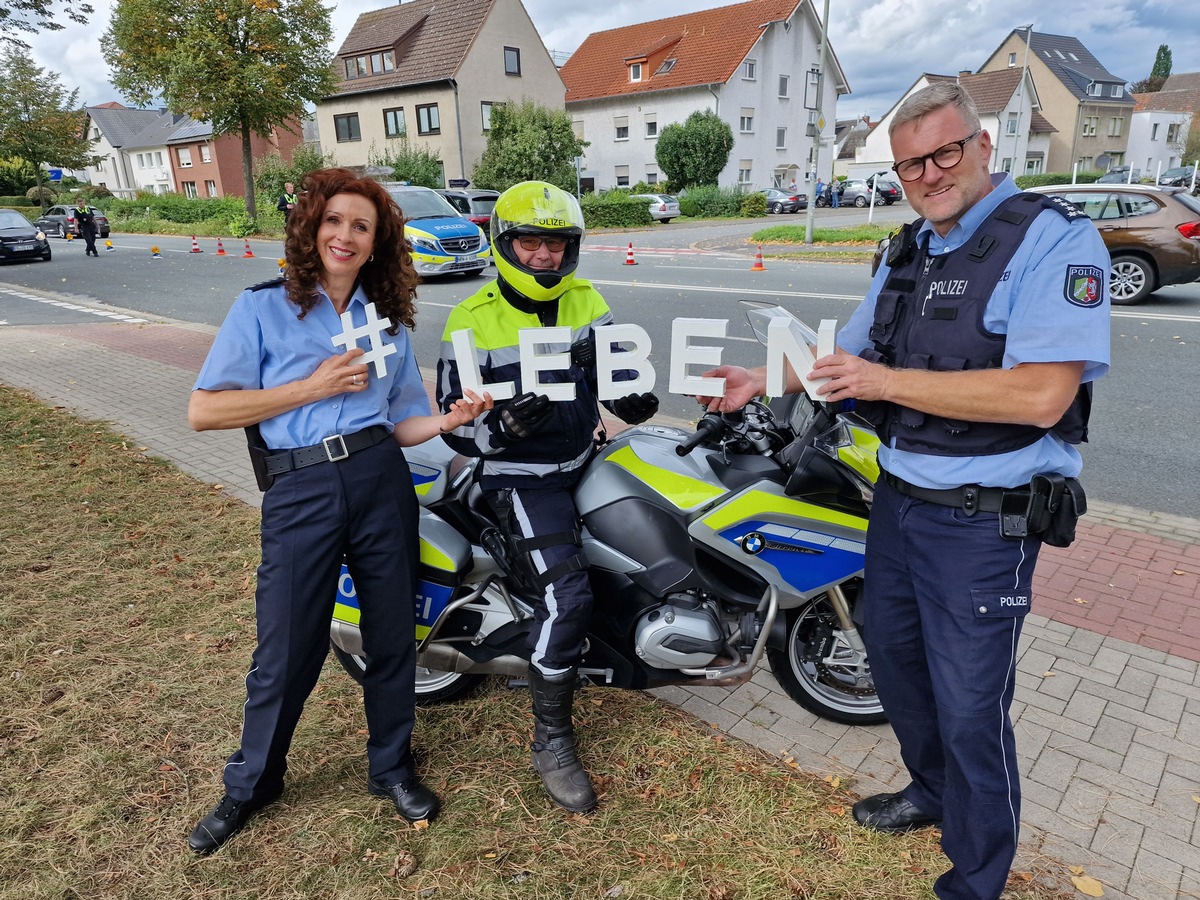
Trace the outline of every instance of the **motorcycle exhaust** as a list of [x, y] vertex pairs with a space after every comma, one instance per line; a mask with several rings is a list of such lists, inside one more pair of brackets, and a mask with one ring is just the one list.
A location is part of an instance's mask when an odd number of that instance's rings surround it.
[[417, 666], [441, 671], [463, 674], [494, 674], [515, 677], [526, 677], [529, 669], [529, 660], [510, 654], [501, 656], [479, 663], [447, 644], [435, 643], [427, 646], [418, 655]]

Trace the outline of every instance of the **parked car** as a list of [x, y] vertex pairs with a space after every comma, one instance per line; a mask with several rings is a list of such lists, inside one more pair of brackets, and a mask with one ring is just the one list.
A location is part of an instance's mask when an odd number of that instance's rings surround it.
[[1113, 305], [1130, 305], [1140, 303], [1155, 290], [1166, 285], [1189, 283], [1200, 279], [1200, 201], [1183, 188], [1146, 185], [1079, 184], [1036, 187], [1032, 191], [1058, 196], [1068, 200], [1092, 219], [1099, 230], [1111, 257], [1110, 298]]
[[[868, 206], [871, 201], [871, 190], [866, 181], [858, 179], [841, 180], [835, 184], [839, 193], [839, 206], [852, 205], [860, 208]], [[826, 207], [832, 205], [831, 185], [826, 185], [822, 194], [817, 197], [815, 202], [817, 207]], [[877, 193], [875, 199], [875, 205], [880, 206], [885, 205], [886, 201], [883, 196]]]
[[891, 205], [900, 200], [904, 199], [902, 188], [895, 180], [885, 177], [885, 173], [878, 173], [865, 179], [868, 186], [874, 185], [877, 197], [882, 196], [886, 205]]
[[808, 203], [806, 194], [772, 188], [764, 191], [766, 199], [768, 213], [794, 213], [807, 208]]
[[46, 233], [15, 210], [0, 209], [0, 261], [39, 258], [45, 261], [51, 261], [52, 253]]
[[385, 184], [385, 188], [400, 207], [406, 219], [405, 233], [412, 246], [413, 261], [418, 274], [424, 277], [449, 274], [480, 275], [490, 262], [490, 245], [487, 237], [479, 226], [465, 218], [437, 191], [421, 186]]
[[1131, 179], [1129, 167], [1124, 166], [1114, 168], [1097, 179], [1095, 183], [1109, 184], [1114, 183], [1118, 183], [1122, 184], [1129, 183], [1139, 183], [1140, 179], [1140, 174], [1139, 170], [1134, 170]]
[[455, 189], [440, 189], [436, 192], [443, 196], [459, 213], [473, 222], [486, 232], [489, 230], [492, 211], [500, 194], [496, 191], [480, 189]]
[[[69, 205], [56, 205], [51, 207], [41, 216], [34, 223], [49, 235], [55, 235], [61, 238], [66, 238], [69, 233], [78, 238], [80, 236], [74, 213], [74, 207]], [[106, 216], [100, 210], [93, 208], [99, 238], [107, 238], [110, 234], [110, 224]]]
[[1158, 185], [1169, 186], [1179, 186], [1191, 188], [1194, 171], [1195, 166], [1183, 166], [1168, 169], [1162, 173], [1158, 180]]
[[671, 219], [677, 217], [681, 214], [678, 201], [674, 196], [662, 194], [639, 194], [631, 196], [635, 199], [645, 200], [649, 205], [649, 211], [652, 218], [664, 224], [669, 223]]

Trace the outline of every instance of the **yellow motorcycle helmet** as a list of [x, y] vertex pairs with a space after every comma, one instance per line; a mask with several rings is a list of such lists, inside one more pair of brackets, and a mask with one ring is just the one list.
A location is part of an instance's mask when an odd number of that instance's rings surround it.
[[[493, 257], [501, 278], [525, 297], [535, 301], [548, 301], [558, 298], [572, 286], [579, 260], [580, 245], [585, 233], [582, 211], [575, 197], [554, 185], [539, 180], [518, 183], [502, 193], [495, 203], [490, 223]], [[555, 270], [537, 270], [522, 265], [512, 246], [514, 239], [524, 235], [558, 236], [568, 239], [560, 267]]]

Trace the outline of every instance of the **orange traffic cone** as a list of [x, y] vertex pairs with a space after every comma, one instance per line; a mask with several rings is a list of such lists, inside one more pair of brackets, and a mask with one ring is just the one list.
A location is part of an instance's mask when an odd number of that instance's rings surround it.
[[252, 252], [249, 244], [248, 237], [245, 240], [245, 250], [242, 258], [252, 258], [255, 256]]
[[201, 253], [204, 251], [199, 247], [197, 239], [194, 234], [192, 237], [192, 244], [190, 252], [193, 253]]
[[158, 246], [153, 246], [150, 248], [152, 254], [151, 259], [162, 259], [162, 255], [161, 257]]
[[761, 245], [758, 245], [758, 249], [754, 263], [749, 271], [765, 271], [765, 268], [761, 251]]
[[282, 276], [286, 275], [286, 258], [278, 258], [277, 263], [279, 270], [279, 274]]
[[624, 265], [638, 265], [633, 255], [632, 241], [628, 245], [627, 255]]
[[223, 246], [222, 240], [218, 238], [216, 255], [221, 256], [226, 256], [228, 255], [226, 251]]

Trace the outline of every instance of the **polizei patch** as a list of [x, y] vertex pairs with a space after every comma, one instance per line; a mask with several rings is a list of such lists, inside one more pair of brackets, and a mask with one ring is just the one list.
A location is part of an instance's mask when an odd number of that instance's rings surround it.
[[1094, 307], [1100, 305], [1103, 295], [1104, 272], [1100, 267], [1090, 266], [1067, 266], [1064, 290], [1064, 296], [1070, 303], [1083, 307]]

